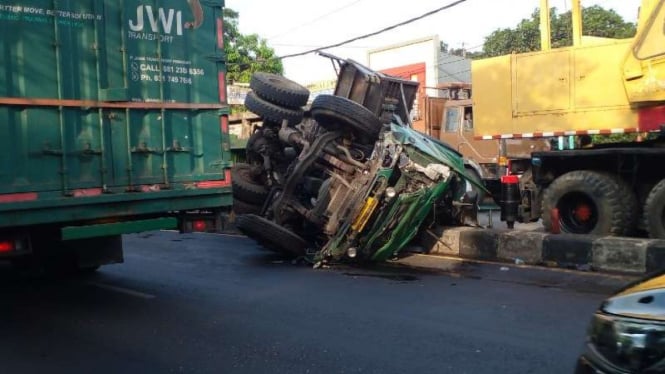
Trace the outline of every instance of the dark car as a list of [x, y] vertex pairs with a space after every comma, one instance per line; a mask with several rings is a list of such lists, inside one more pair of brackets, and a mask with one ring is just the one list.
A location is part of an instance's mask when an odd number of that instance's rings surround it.
[[602, 303], [599, 309], [594, 315], [589, 328], [585, 352], [578, 360], [576, 373], [665, 373], [665, 271], [629, 285]]

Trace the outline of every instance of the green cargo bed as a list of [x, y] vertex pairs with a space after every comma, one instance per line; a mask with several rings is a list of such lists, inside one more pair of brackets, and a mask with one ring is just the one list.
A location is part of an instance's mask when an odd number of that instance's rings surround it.
[[219, 208], [231, 205], [229, 144], [223, 46], [222, 1], [148, 0], [103, 0], [64, 1], [16, 0], [10, 5], [0, 5], [0, 29], [3, 35], [0, 45], [0, 145], [3, 155], [0, 159], [0, 227], [102, 219], [110, 217], [153, 216], [171, 211]]

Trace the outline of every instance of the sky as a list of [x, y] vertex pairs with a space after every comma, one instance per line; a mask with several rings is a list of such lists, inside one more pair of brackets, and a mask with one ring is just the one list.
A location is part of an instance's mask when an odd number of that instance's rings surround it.
[[[454, 2], [453, 0], [413, 0], [408, 2], [393, 0], [340, 0], [336, 1], [292, 0], [271, 1], [267, 0], [226, 0], [226, 6], [239, 12], [239, 28], [242, 33], [249, 34], [255, 33], [267, 40], [269, 46], [274, 48], [278, 56], [296, 53], [332, 44], [373, 32], [409, 19]], [[458, 5], [412, 23], [387, 32], [340, 47], [326, 50], [340, 57], [349, 58], [366, 63], [368, 50], [430, 36], [437, 35], [452, 48], [465, 48], [472, 51], [482, 50], [483, 39], [497, 29], [515, 27], [520, 20], [529, 17], [540, 4], [540, 0], [467, 0]], [[285, 76], [302, 84], [335, 78], [335, 72], [329, 60], [315, 54], [284, 59]], [[627, 21], [636, 22], [640, 0], [582, 0], [582, 6], [600, 5], [607, 9], [613, 9]], [[550, 0], [550, 7], [556, 7], [561, 13], [570, 9], [570, 0]]]

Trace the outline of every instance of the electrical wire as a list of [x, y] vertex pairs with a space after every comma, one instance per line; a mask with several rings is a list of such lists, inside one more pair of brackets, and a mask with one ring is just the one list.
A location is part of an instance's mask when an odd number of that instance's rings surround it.
[[279, 59], [283, 59], [301, 56], [316, 52], [322, 50], [337, 47], [374, 36], [419, 20], [444, 10], [452, 8], [466, 1], [467, 0], [458, 0], [444, 6], [425, 13], [421, 15], [396, 24], [387, 27], [371, 33], [356, 37], [337, 43], [314, 49], [307, 50], [302, 52], [280, 56]]
[[[308, 45], [304, 44], [298, 44], [278, 43], [271, 43], [270, 46], [291, 47], [312, 48], [321, 48], [321, 46], [317, 45], [311, 45], [313, 44]], [[339, 48], [352, 49], [368, 49], [375, 48], [377, 47], [365, 46], [357, 46], [353, 45], [355, 46], [343, 46]]]

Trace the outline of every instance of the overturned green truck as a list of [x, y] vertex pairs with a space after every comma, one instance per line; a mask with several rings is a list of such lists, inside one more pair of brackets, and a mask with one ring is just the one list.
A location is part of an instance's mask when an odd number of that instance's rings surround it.
[[306, 109], [309, 93], [306, 89], [282, 77], [263, 73], [254, 74], [250, 85], [253, 90], [244, 103], [251, 111], [263, 117], [263, 126], [257, 129], [248, 140], [246, 151], [247, 163], [234, 166], [233, 188], [236, 211], [241, 214], [237, 220], [237, 227], [264, 246], [278, 252], [306, 259], [317, 266], [338, 261], [381, 261], [394, 257], [414, 238], [421, 228], [434, 224], [455, 224], [474, 223], [478, 196], [470, 187], [475, 181], [467, 176], [461, 155], [447, 145], [414, 130], [408, 122], [418, 83], [404, 80], [375, 72], [352, 60], [344, 60], [327, 54], [337, 64], [339, 75], [334, 95], [318, 95]]
[[18, 263], [58, 264], [87, 272], [104, 264], [122, 261], [121, 234], [159, 229], [179, 229], [183, 231], [209, 231], [221, 226], [221, 213], [231, 205], [230, 164], [223, 45], [222, 1], [165, 0], [156, 3], [136, 0], [58, 2], [34, 0], [21, 0], [0, 6], [0, 28], [4, 31], [0, 47], [0, 145], [3, 155], [0, 162], [0, 258]]

